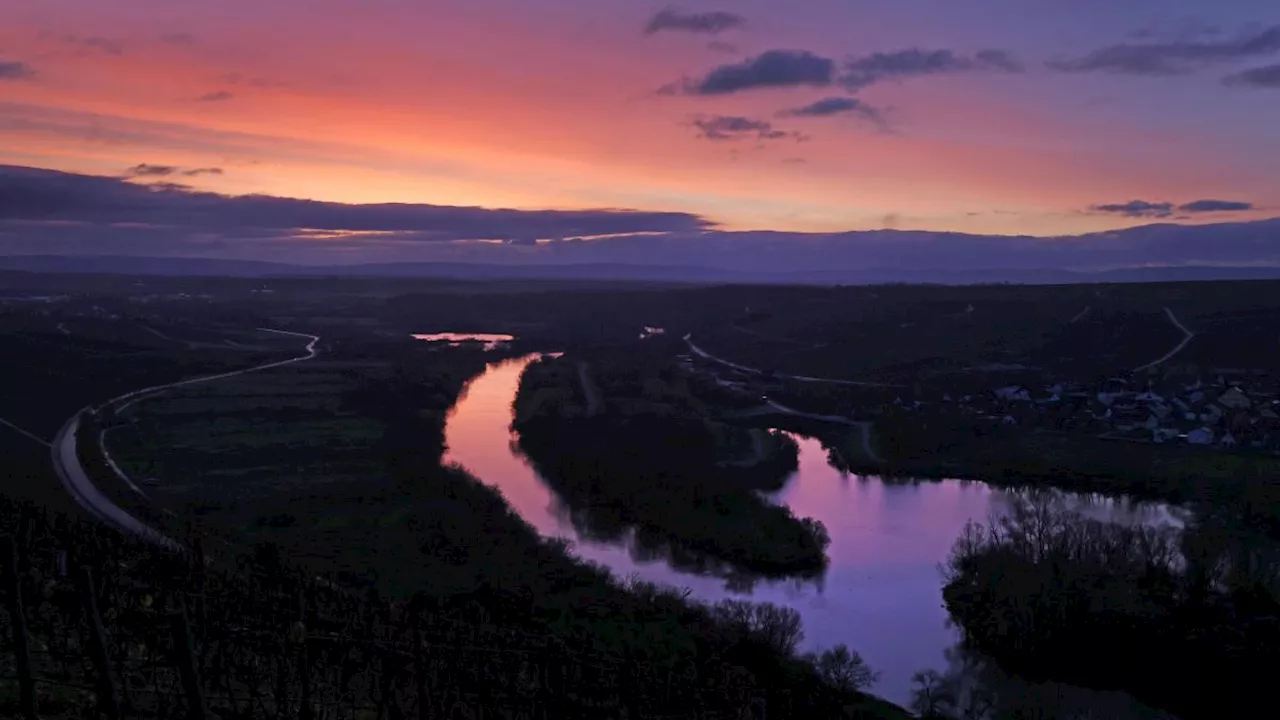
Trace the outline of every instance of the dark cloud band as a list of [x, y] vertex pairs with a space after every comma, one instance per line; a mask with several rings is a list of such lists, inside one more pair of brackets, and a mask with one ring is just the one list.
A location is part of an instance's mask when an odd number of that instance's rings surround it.
[[836, 72], [836, 63], [831, 59], [807, 51], [779, 49], [768, 51], [740, 62], [722, 65], [713, 69], [701, 78], [684, 83], [683, 91], [687, 94], [709, 96], [730, 94], [753, 89], [804, 86], [828, 86], [833, 82]]
[[1201, 199], [1177, 205], [1171, 202], [1155, 202], [1140, 200], [1134, 200], [1123, 203], [1093, 205], [1090, 210], [1097, 213], [1111, 214], [1134, 218], [1166, 218], [1174, 216], [1175, 212], [1187, 214], [1249, 211], [1255, 209], [1254, 205], [1248, 202], [1211, 199]]
[[[143, 224], [202, 232], [236, 233], [251, 230], [323, 230], [402, 233], [413, 239], [432, 240], [507, 239], [524, 237], [553, 238], [645, 232], [699, 231], [712, 225], [698, 216], [684, 213], [619, 210], [590, 210], [574, 211], [493, 209], [412, 204], [385, 204], [363, 205], [314, 201], [258, 195], [232, 196], [193, 191], [176, 184], [139, 185], [121, 179], [0, 165], [0, 221], [51, 221], [98, 224]], [[168, 177], [180, 173], [184, 175], [218, 174], [219, 168], [180, 169], [176, 167], [144, 164], [131, 169], [136, 177]]]
[[1280, 52], [1280, 26], [1273, 26], [1262, 30], [1223, 40], [1203, 41], [1185, 41], [1138, 44], [1125, 43], [1100, 48], [1078, 59], [1051, 61], [1048, 67], [1065, 72], [1102, 72], [1120, 74], [1160, 76], [1187, 74], [1204, 65], [1238, 60]]
[[1227, 76], [1224, 80], [1225, 84], [1233, 86], [1273, 89], [1280, 89], [1280, 63], [1246, 70]]
[[24, 62], [16, 61], [8, 61], [0, 60], [0, 80], [20, 80], [33, 78], [35, 73], [31, 66]]
[[738, 140], [752, 138], [760, 140], [804, 139], [803, 135], [778, 129], [769, 122], [740, 116], [730, 116], [719, 115], [694, 119], [693, 125], [699, 129], [699, 137], [711, 140]]
[[852, 57], [839, 64], [831, 58], [804, 50], [774, 49], [736, 63], [725, 64], [714, 68], [701, 77], [668, 87], [664, 91], [704, 96], [723, 95], [757, 89], [806, 86], [813, 87], [826, 87], [838, 84], [853, 92], [881, 82], [901, 80], [913, 77], [980, 71], [1012, 73], [1023, 70], [1021, 62], [1005, 51], [993, 49], [982, 50], [972, 55], [960, 54], [950, 50], [927, 51], [915, 48]]

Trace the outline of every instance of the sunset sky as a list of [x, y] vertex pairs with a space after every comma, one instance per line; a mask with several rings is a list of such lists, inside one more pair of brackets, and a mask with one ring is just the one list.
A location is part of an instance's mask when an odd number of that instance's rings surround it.
[[[1200, 223], [1256, 220], [1280, 215], [1280, 4], [1272, 0], [688, 0], [679, 4], [626, 0], [227, 0], [192, 2], [162, 0], [0, 2], [0, 164], [107, 177], [134, 184], [166, 183], [167, 193], [255, 194], [346, 203], [399, 203], [532, 210], [628, 209], [694, 217], [682, 227], [621, 227], [618, 232], [697, 230], [820, 233], [887, 228], [1001, 235], [1069, 236], [1154, 222]], [[0, 248], [16, 243], [11, 227]]]

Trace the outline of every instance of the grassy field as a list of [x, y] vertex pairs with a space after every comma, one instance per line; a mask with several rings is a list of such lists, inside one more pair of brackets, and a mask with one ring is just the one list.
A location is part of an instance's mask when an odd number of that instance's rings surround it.
[[1158, 358], [1182, 339], [1183, 333], [1168, 320], [1166, 307], [1197, 335], [1183, 350], [1177, 361], [1209, 367], [1271, 368], [1280, 364], [1280, 282], [1068, 286], [998, 286], [950, 287], [916, 286], [735, 289], [743, 304], [718, 319], [692, 312], [685, 322], [702, 348], [740, 364], [787, 373], [836, 378], [906, 382], [976, 370], [999, 364], [1028, 366], [1045, 375], [1086, 378], [1131, 370]]
[[[121, 316], [76, 314], [64, 308], [56, 312], [43, 309], [0, 307], [0, 419], [22, 430], [0, 423], [0, 451], [4, 458], [4, 472], [0, 474], [0, 492], [68, 512], [78, 512], [53, 473], [49, 448], [40, 442], [51, 441], [61, 426], [79, 409], [141, 387], [240, 368], [287, 357], [298, 353], [299, 339], [284, 335], [258, 332], [252, 328], [209, 326], [170, 318], [164, 323]], [[168, 332], [199, 334], [209, 347], [194, 348], [184, 342], [163, 338], [147, 330], [152, 327], [164, 327]]]
[[350, 486], [372, 490], [385, 483], [377, 448], [382, 428], [377, 422], [342, 410], [342, 397], [352, 386], [349, 362], [317, 360], [180, 388], [135, 404], [122, 413], [120, 426], [109, 433], [108, 446], [122, 468], [157, 502], [179, 514], [200, 517], [220, 527], [248, 532], [251, 537], [271, 530], [269, 509], [283, 498], [306, 497]]

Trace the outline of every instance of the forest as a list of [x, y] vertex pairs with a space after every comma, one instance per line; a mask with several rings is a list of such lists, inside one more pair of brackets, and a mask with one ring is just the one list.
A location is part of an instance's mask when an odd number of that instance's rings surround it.
[[1280, 663], [1280, 560], [1272, 543], [1239, 518], [1205, 513], [1180, 531], [1167, 527], [1130, 526], [1089, 520], [1062, 509], [1049, 494], [1034, 494], [1015, 505], [1009, 515], [985, 525], [971, 525], [957, 542], [946, 568], [945, 602], [971, 646], [1029, 677], [1065, 680], [1089, 687], [1123, 689], [1154, 706], [1166, 708], [1186, 718], [1242, 717], [1268, 702], [1267, 673]]

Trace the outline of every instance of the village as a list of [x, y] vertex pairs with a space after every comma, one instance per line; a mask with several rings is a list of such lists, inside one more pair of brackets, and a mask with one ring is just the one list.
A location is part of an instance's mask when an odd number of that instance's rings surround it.
[[864, 388], [852, 410], [833, 406], [842, 392], [811, 377], [803, 381], [726, 363], [715, 358], [681, 355], [676, 360], [684, 371], [699, 375], [735, 396], [736, 404], [768, 404], [774, 407], [796, 408], [815, 418], [870, 420], [890, 414], [911, 414], [956, 427], [993, 424], [1085, 434], [1120, 442], [1193, 445], [1210, 448], [1280, 454], [1280, 378], [1270, 371], [1173, 365], [1086, 382], [1063, 380], [1048, 382], [988, 382], [972, 377], [890, 390], [886, 388]]
[[944, 394], [939, 400], [957, 413], [986, 421], [1091, 434], [1109, 440], [1157, 443], [1181, 443], [1230, 449], [1240, 448], [1280, 453], [1280, 382], [1269, 372], [1222, 368], [1198, 372], [1193, 367], [1164, 373], [1157, 379], [1134, 377], [1113, 377], [1094, 384], [1059, 382], [1036, 389], [1019, 384], [993, 388], [991, 392], [954, 397]]

